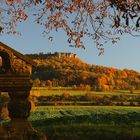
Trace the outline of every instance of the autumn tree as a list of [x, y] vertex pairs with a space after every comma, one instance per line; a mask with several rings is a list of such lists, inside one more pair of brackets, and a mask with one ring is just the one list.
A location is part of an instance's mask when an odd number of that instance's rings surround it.
[[47, 79], [47, 83], [48, 89], [52, 89], [52, 81], [48, 80]]
[[33, 82], [33, 86], [38, 87], [39, 87], [41, 82], [39, 78], [36, 78]]
[[[35, 17], [35, 22], [43, 27], [43, 34], [49, 34], [52, 30], [56, 30], [63, 29], [68, 36], [68, 40], [67, 40], [71, 47], [85, 48], [83, 41], [86, 36], [92, 39], [101, 54], [104, 52], [103, 45], [109, 41], [115, 43], [119, 40], [119, 36], [123, 34], [128, 33], [134, 36], [138, 36], [137, 34], [140, 29], [140, 0], [0, 0], [0, 33], [8, 33], [17, 34], [16, 28], [17, 24], [25, 21], [33, 16]], [[54, 37], [50, 36], [47, 38], [52, 41]]]

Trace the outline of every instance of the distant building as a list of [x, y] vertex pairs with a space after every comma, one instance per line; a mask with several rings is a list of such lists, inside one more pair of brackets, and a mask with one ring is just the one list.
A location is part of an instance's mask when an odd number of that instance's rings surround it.
[[76, 58], [77, 56], [77, 55], [71, 52], [70, 53], [64, 52], [60, 52], [50, 53], [50, 52], [46, 54], [42, 53], [36, 54], [27, 54], [27, 56], [29, 56], [34, 59], [47, 59], [47, 58], [52, 56], [60, 58], [63, 57]]
[[55, 51], [54, 56], [60, 57], [58, 58], [65, 57], [69, 57], [76, 58], [78, 56], [76, 54], [69, 52], [71, 53], [60, 52], [56, 52]]

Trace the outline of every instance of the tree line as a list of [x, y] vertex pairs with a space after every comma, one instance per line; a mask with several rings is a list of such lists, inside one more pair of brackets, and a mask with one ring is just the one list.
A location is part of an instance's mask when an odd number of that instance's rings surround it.
[[46, 59], [41, 59], [40, 54], [34, 56], [33, 54], [31, 55], [27, 55], [31, 57], [38, 63], [37, 67], [33, 68], [33, 72], [32, 76], [33, 82], [35, 86], [50, 86], [48, 87], [55, 86], [72, 86], [76, 88], [77, 87], [83, 87], [90, 86], [92, 90], [99, 91], [103, 91], [120, 90], [139, 90], [140, 88], [140, 73], [133, 70], [129, 70], [127, 69], [121, 70], [116, 68], [93, 65], [87, 64], [78, 58], [64, 57], [50, 56]]

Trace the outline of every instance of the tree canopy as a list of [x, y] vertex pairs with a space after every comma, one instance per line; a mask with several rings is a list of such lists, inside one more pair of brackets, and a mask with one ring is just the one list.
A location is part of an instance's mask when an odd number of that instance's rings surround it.
[[[0, 0], [0, 33], [16, 34], [16, 25], [29, 19], [34, 16], [35, 22], [43, 27], [43, 34], [49, 34], [53, 30], [59, 31], [59, 29], [63, 29], [67, 35], [68, 39], [67, 40], [71, 47], [85, 48], [83, 40], [86, 36], [92, 39], [94, 43], [95, 43], [101, 54], [104, 50], [103, 45], [109, 41], [116, 43], [119, 39], [120, 35], [127, 33], [131, 34], [133, 36], [138, 36], [140, 28], [140, 0]], [[50, 35], [49, 39], [51, 40], [53, 39]]]
[[[88, 86], [86, 85], [88, 85], [93, 89], [91, 90], [102, 91], [123, 90], [139, 90], [140, 88], [140, 74], [134, 70], [130, 70], [126, 69], [122, 70], [110, 67], [107, 67], [95, 65], [91, 65], [84, 62], [74, 55], [68, 55], [69, 53], [58, 53], [59, 52], [52, 54], [41, 54], [43, 53], [37, 54], [28, 54], [27, 56], [31, 57], [38, 65], [37, 67], [33, 68], [32, 78], [35, 86], [60, 86], [64, 87], [67, 86], [74, 87], [74, 86], [83, 88]], [[16, 68], [21, 63], [16, 59], [15, 58]]]

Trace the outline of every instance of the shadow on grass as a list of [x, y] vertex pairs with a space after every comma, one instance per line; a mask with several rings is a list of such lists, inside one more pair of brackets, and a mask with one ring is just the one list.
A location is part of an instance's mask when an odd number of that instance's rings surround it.
[[63, 115], [63, 118], [53, 118], [45, 120], [32, 121], [33, 126], [38, 130], [47, 134], [48, 140], [140, 140], [140, 125], [136, 123], [132, 124], [122, 123], [122, 121], [119, 123], [109, 122], [109, 119], [106, 123], [93, 121], [86, 121], [86, 116], [75, 116], [77, 117], [69, 116], [64, 117]]

